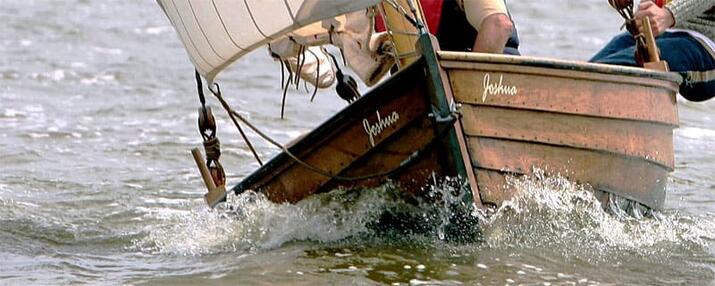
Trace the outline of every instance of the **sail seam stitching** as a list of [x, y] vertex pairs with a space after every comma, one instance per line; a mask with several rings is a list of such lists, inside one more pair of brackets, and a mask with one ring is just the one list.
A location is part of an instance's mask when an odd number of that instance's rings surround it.
[[215, 3], [215, 0], [211, 0], [212, 4], [222, 26], [223, 26], [224, 30], [233, 44], [238, 48], [243, 51], [247, 50], [246, 49], [237, 44], [233, 37], [230, 33]]
[[274, 39], [270, 37], [265, 34], [260, 28], [255, 19], [247, 1], [248, 0], [244, 0], [244, 3], [246, 7], [246, 9], [254, 25], [258, 31], [262, 36], [271, 40], [273, 40]]
[[217, 56], [224, 61], [226, 61], [226, 59], [219, 54], [215, 49], [212, 44], [210, 40], [207, 36], [201, 23], [196, 15], [195, 11], [192, 4], [191, 5], [191, 1], [187, 1], [192, 12], [192, 14], [201, 32], [209, 46], [213, 52]]
[[288, 11], [288, 12], [292, 19], [294, 24], [296, 23], [296, 19], [288, 3], [288, 0], [284, 0], [284, 2]]
[[205, 59], [197, 47], [187, 29], [182, 16], [181, 15], [174, 1], [175, 0], [171, 0], [172, 5], [181, 23], [182, 28], [184, 31], [189, 41], [189, 42], [196, 51], [199, 58], [208, 66], [212, 68], [213, 68], [213, 66], [209, 61]]

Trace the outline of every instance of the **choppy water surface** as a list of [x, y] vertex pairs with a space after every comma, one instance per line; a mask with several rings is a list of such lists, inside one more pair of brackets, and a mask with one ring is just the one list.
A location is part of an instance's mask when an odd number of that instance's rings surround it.
[[[607, 215], [583, 188], [559, 178], [536, 176], [510, 182], [526, 193], [479, 223], [445, 224], [456, 216], [446, 204], [406, 203], [394, 186], [358, 191], [341, 190], [312, 198], [295, 205], [276, 205], [253, 193], [230, 199], [231, 210], [209, 212], [201, 200], [203, 189], [188, 151], [200, 143], [195, 123], [196, 101], [191, 66], [175, 34], [153, 1], [3, 1], [0, 11], [0, 166], [0, 284], [202, 284], [206, 283], [245, 284], [538, 284], [542, 285], [655, 284], [707, 285], [715, 281], [715, 102], [680, 104], [681, 126], [675, 137], [677, 169], [671, 176], [665, 210], [649, 220]], [[620, 27], [619, 19], [604, 1], [513, 1], [509, 1], [521, 33], [523, 54], [583, 60], [589, 57]], [[335, 95], [324, 91], [311, 105], [305, 92], [292, 92], [285, 120], [279, 120], [279, 67], [260, 51], [241, 61], [221, 79], [225, 95], [257, 124], [284, 143], [311, 129], [344, 105]], [[223, 161], [233, 184], [258, 166], [222, 114], [219, 133], [224, 145]], [[455, 195], [454, 182], [437, 181], [433, 188], [434, 196], [447, 203]], [[279, 151], [255, 138], [261, 156], [268, 157]]]

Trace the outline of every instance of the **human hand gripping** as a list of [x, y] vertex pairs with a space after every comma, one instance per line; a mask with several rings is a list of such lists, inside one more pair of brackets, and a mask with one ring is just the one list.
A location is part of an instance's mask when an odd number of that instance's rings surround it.
[[675, 24], [675, 20], [671, 11], [666, 8], [662, 8], [658, 6], [653, 1], [647, 0], [649, 1], [641, 1], [635, 14], [634, 17], [636, 20], [636, 25], [640, 33], [643, 33], [643, 29], [641, 19], [646, 16], [650, 18], [651, 26], [653, 30], [653, 35], [656, 37], [660, 35], [667, 29], [671, 27]]

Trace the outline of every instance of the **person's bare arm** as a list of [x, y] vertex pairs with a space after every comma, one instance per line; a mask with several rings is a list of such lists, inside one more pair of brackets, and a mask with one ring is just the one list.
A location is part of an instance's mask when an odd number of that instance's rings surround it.
[[478, 30], [478, 36], [473, 46], [472, 52], [497, 53], [503, 53], [504, 48], [507, 41], [513, 32], [514, 26], [508, 14], [506, 3], [502, 0], [463, 0], [462, 4], [468, 21], [474, 28]]
[[478, 35], [473, 48], [472, 52], [493, 53], [502, 53], [509, 38], [513, 31], [513, 24], [509, 17], [506, 14], [498, 13], [487, 16], [482, 22], [478, 30]]

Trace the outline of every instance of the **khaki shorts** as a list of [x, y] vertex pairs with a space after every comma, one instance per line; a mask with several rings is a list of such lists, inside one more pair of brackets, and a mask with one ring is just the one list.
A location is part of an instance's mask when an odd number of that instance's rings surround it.
[[508, 16], [506, 4], [503, 0], [459, 0], [458, 2], [465, 12], [467, 18], [469, 22], [475, 29], [479, 30], [484, 19], [491, 15], [500, 13]]

